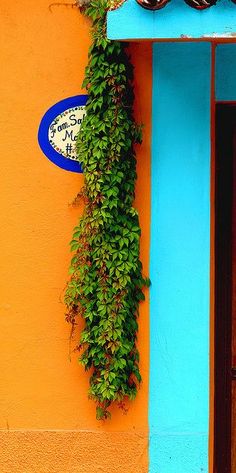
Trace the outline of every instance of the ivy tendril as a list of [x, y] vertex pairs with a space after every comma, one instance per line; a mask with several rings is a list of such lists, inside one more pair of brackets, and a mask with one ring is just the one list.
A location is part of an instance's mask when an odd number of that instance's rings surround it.
[[127, 51], [127, 44], [106, 39], [106, 15], [110, 5], [109, 0], [92, 0], [82, 12], [92, 20], [92, 44], [90, 48], [83, 87], [87, 89], [89, 96], [86, 106], [86, 115], [82, 123], [77, 139], [77, 159], [82, 165], [84, 176], [84, 186], [80, 195], [84, 201], [84, 212], [79, 224], [75, 227], [70, 249], [74, 252], [69, 271], [71, 278], [67, 285], [65, 300], [67, 308], [66, 319], [74, 329], [78, 315], [84, 319], [85, 325], [76, 348], [82, 353], [79, 360], [87, 371], [91, 369], [89, 396], [97, 402], [96, 419], [105, 419], [110, 417], [109, 407], [115, 400], [122, 407], [126, 398], [134, 399], [141, 379], [139, 368], [139, 355], [136, 344], [138, 325], [139, 302], [144, 300], [143, 286], [149, 286], [149, 280], [142, 276], [142, 266], [139, 256], [140, 228], [137, 210], [133, 206], [135, 194], [136, 170], [134, 143], [141, 143], [141, 127], [135, 123], [133, 116], [134, 93], [132, 84], [133, 78], [133, 70]]

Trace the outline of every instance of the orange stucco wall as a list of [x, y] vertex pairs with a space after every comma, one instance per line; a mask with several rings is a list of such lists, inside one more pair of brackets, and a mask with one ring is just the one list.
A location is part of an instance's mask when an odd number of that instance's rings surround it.
[[[79, 94], [89, 45], [89, 24], [75, 8], [56, 6], [49, 10], [50, 0], [18, 1], [0, 0], [1, 68], [1, 174], [1, 293], [0, 344], [1, 348], [0, 413], [0, 473], [99, 473], [142, 473], [147, 472], [148, 454], [148, 421], [149, 315], [148, 300], [141, 305], [139, 341], [143, 382], [136, 400], [130, 404], [127, 415], [114, 407], [111, 421], [104, 423], [95, 420], [95, 404], [87, 399], [88, 377], [74, 357], [70, 362], [68, 355], [69, 328], [64, 321], [63, 293], [70, 258], [68, 242], [82, 209], [68, 207], [82, 185], [83, 177], [56, 167], [42, 154], [37, 142], [38, 125], [45, 111], [55, 103], [67, 97]], [[136, 119], [145, 123], [144, 142], [138, 153], [138, 175], [136, 204], [139, 210], [142, 229], [141, 254], [145, 274], [148, 274], [150, 205], [149, 196], [151, 79], [151, 45], [132, 44], [132, 52], [136, 69]]]

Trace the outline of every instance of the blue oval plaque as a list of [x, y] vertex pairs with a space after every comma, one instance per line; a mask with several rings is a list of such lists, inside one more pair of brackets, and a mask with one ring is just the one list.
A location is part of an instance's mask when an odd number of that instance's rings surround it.
[[39, 144], [44, 154], [55, 164], [61, 168], [74, 172], [82, 173], [82, 169], [80, 163], [76, 159], [76, 151], [75, 147], [76, 141], [76, 137], [85, 114], [85, 107], [88, 96], [86, 95], [79, 95], [77, 96], [69, 97], [53, 105], [44, 115], [39, 126], [38, 137]]

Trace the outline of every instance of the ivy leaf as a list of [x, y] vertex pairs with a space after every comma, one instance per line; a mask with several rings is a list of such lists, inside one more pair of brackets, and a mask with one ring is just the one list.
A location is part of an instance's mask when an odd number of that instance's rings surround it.
[[71, 261], [69, 271], [70, 277], [65, 294], [66, 318], [72, 325], [73, 330], [79, 314], [84, 321], [84, 327], [79, 340], [76, 340], [76, 349], [81, 351], [79, 361], [86, 371], [90, 370], [90, 385], [89, 396], [97, 402], [96, 415], [98, 420], [110, 418], [109, 406], [116, 401], [123, 405], [125, 397], [134, 399], [138, 390], [136, 386], [141, 380], [138, 363], [139, 359], [136, 343], [138, 324], [139, 303], [144, 300], [143, 287], [150, 285], [150, 281], [142, 276], [142, 266], [139, 256], [139, 248], [141, 231], [137, 211], [134, 207], [135, 183], [137, 176], [134, 143], [141, 142], [142, 126], [136, 124], [133, 115], [134, 92], [133, 87], [133, 69], [127, 51], [127, 44], [121, 42], [108, 40], [106, 36], [106, 16], [111, 0], [91, 0], [83, 13], [90, 18], [92, 25], [92, 40], [83, 85], [88, 91], [89, 95], [86, 106], [86, 115], [81, 125], [76, 142], [76, 159], [82, 163], [84, 178], [83, 196], [84, 202], [84, 211], [79, 223], [74, 229], [73, 238], [70, 244], [71, 250], [76, 252]]

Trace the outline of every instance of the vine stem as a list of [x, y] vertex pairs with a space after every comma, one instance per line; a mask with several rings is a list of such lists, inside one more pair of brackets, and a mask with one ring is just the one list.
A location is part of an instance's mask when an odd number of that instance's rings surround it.
[[145, 299], [143, 288], [148, 285], [148, 280], [143, 277], [139, 246], [141, 232], [137, 210], [133, 207], [134, 201], [136, 177], [136, 168], [135, 143], [141, 143], [141, 128], [137, 125], [133, 116], [134, 93], [133, 84], [133, 68], [127, 52], [127, 44], [116, 41], [110, 41], [106, 36], [106, 16], [111, 4], [110, 0], [91, 0], [83, 12], [92, 22], [92, 44], [90, 48], [83, 86], [87, 89], [88, 97], [85, 116], [81, 125], [76, 144], [76, 158], [81, 164], [84, 175], [84, 189], [83, 193], [86, 198], [82, 217], [74, 230], [71, 246], [73, 253], [70, 269], [71, 277], [67, 285], [65, 300], [67, 308], [66, 320], [72, 324], [71, 341], [77, 317], [81, 316], [84, 321], [84, 327], [76, 346], [83, 351], [79, 359], [86, 371], [90, 371], [90, 381], [89, 398], [94, 399], [97, 405], [97, 420], [110, 418], [109, 406], [115, 401], [123, 410], [127, 399], [135, 399], [141, 379], [139, 368], [139, 355], [136, 342], [138, 327], [139, 303]]

